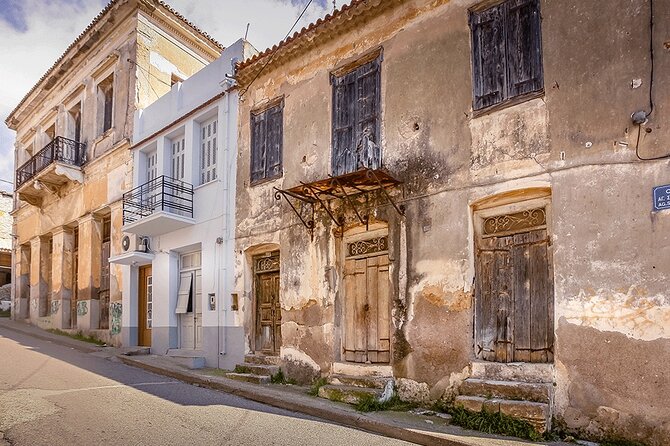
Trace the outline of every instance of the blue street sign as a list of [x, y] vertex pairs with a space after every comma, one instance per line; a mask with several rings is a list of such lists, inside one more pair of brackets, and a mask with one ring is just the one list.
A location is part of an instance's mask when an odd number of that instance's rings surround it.
[[666, 185], [654, 187], [653, 192], [653, 207], [654, 211], [670, 210], [670, 184]]

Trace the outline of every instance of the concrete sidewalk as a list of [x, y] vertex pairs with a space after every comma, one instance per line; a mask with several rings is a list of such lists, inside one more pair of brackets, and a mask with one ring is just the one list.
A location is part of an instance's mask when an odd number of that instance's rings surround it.
[[358, 412], [350, 405], [331, 401], [309, 395], [306, 388], [297, 386], [274, 384], [260, 385], [237, 381], [213, 374], [213, 370], [189, 370], [173, 362], [167, 357], [154, 355], [128, 356], [134, 349], [130, 348], [117, 349], [112, 347], [103, 347], [51, 333], [21, 322], [0, 318], [0, 335], [3, 329], [8, 329], [79, 350], [97, 356], [114, 360], [120, 360], [125, 364], [170, 377], [198, 386], [219, 390], [251, 400], [284, 409], [306, 414], [341, 425], [428, 446], [514, 446], [543, 444], [558, 445], [568, 445], [561, 442], [539, 443], [508, 437], [490, 435], [449, 425], [449, 421], [442, 417], [390, 411], [365, 413]]

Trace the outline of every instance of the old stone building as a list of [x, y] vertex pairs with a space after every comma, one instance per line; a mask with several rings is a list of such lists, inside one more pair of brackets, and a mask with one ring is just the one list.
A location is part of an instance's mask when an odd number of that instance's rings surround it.
[[652, 207], [652, 188], [670, 183], [668, 107], [670, 1], [664, 0], [595, 2], [589, 1], [508, 0], [504, 1], [357, 0], [238, 66], [240, 101], [235, 288], [245, 320], [248, 362], [280, 363], [288, 376], [305, 382], [324, 375], [332, 382], [320, 392], [325, 396], [334, 388], [339, 398], [349, 385], [383, 387], [392, 382], [402, 398], [423, 400], [445, 398], [476, 410], [485, 408], [527, 418], [543, 430], [553, 419], [566, 428], [590, 437], [622, 436], [658, 445], [670, 443], [670, 373], [670, 294], [670, 214]]
[[94, 19], [6, 118], [7, 127], [16, 131], [16, 198], [14, 212], [14, 318], [27, 320], [41, 327], [84, 331], [118, 345], [122, 313], [121, 294], [122, 272], [120, 266], [109, 266], [108, 257], [121, 252], [122, 194], [132, 186], [132, 158], [129, 150], [135, 109], [146, 106], [170, 90], [171, 85], [191, 75], [219, 56], [222, 46], [159, 0], [112, 0]]

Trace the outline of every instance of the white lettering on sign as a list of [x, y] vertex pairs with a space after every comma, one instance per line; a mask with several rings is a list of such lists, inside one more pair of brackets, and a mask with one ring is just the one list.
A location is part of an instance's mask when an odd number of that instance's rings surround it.
[[670, 185], [662, 185], [664, 186], [653, 187], [653, 207], [654, 211], [660, 211], [670, 209]]

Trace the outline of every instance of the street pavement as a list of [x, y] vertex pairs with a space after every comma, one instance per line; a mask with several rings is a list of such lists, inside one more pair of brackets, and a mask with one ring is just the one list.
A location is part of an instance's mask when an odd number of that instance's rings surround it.
[[122, 364], [115, 358], [82, 351], [0, 327], [0, 445], [137, 445], [333, 445], [404, 445], [408, 443], [329, 423], [310, 416], [272, 407], [222, 392], [201, 388]]

